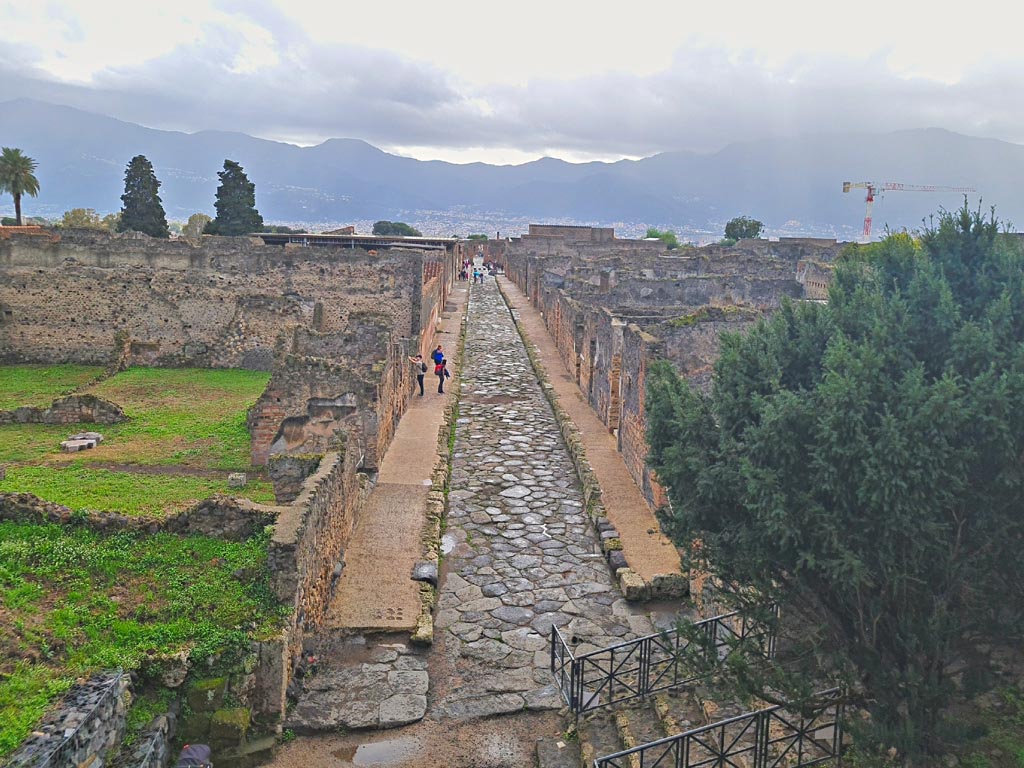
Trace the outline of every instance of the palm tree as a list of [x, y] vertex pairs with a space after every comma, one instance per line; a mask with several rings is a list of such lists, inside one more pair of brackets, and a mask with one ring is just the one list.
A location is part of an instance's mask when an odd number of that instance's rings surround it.
[[34, 197], [38, 195], [39, 189], [39, 183], [34, 174], [37, 164], [35, 160], [23, 154], [20, 149], [4, 147], [0, 153], [0, 193], [7, 192], [13, 196], [15, 205], [15, 216], [18, 227], [22, 225], [21, 204], [22, 195], [27, 194]]

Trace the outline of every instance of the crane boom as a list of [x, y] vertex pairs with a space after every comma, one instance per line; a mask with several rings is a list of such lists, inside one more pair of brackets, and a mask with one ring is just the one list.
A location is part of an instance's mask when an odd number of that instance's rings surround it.
[[872, 208], [876, 197], [887, 191], [953, 192], [964, 193], [975, 192], [976, 188], [965, 186], [921, 185], [892, 182], [854, 182], [844, 181], [842, 189], [845, 194], [854, 189], [866, 189], [865, 201], [866, 207], [862, 233], [862, 242], [870, 241], [872, 222]]

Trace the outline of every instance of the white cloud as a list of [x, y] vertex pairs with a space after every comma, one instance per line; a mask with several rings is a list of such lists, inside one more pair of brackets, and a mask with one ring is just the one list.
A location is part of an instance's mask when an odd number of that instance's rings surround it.
[[950, 2], [865, 2], [846, 6], [801, 0], [783, 3], [668, 4], [655, 0], [622, 3], [524, 0], [502, 12], [495, 4], [454, 0], [425, 3], [324, 4], [314, 0], [156, 3], [71, 0], [47, 5], [0, 3], [0, 97], [33, 96], [164, 128], [240, 130], [265, 137], [313, 143], [331, 136], [352, 136], [423, 157], [519, 160], [546, 153], [577, 159], [637, 156], [671, 149], [715, 150], [732, 141], [819, 132], [876, 131], [930, 126], [1024, 142], [1024, 63], [1009, 16], [997, 21], [980, 6], [967, 14]]

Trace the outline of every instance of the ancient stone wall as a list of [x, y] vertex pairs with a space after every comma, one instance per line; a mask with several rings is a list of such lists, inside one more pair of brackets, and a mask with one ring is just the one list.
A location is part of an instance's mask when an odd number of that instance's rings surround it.
[[803, 287], [804, 296], [809, 299], [822, 301], [828, 299], [828, 289], [831, 284], [834, 266], [810, 260], [801, 260], [797, 266], [797, 280]]
[[[339, 450], [324, 456], [317, 471], [307, 479], [299, 496], [277, 519], [268, 553], [268, 567], [272, 577], [272, 585], [278, 599], [293, 607], [292, 623], [276, 653], [271, 645], [266, 646], [262, 663], [268, 668], [261, 672], [262, 684], [277, 694], [282, 713], [284, 705], [283, 695], [302, 650], [305, 632], [317, 626], [326, 614], [334, 584], [341, 571], [343, 551], [347, 546], [362, 500], [362, 488], [358, 474], [358, 455], [342, 441]], [[265, 711], [271, 712], [272, 695], [264, 698]]]
[[340, 248], [281, 248], [245, 238], [204, 238], [200, 241], [162, 241], [146, 237], [73, 230], [63, 233], [59, 240], [21, 235], [0, 240], [0, 361], [108, 363], [126, 346], [129, 364], [270, 369], [276, 340], [281, 332], [295, 325], [326, 333], [345, 330], [353, 313], [375, 312], [390, 316], [396, 335], [419, 337], [423, 255], [420, 251], [384, 251], [379, 254]]
[[646, 423], [644, 407], [646, 370], [649, 361], [663, 356], [663, 347], [657, 338], [645, 332], [636, 325], [629, 325], [623, 329], [621, 397], [621, 412], [617, 437], [617, 444], [627, 468], [640, 489], [651, 504], [656, 507], [667, 503], [667, 498], [662, 488], [657, 483], [646, 464], [648, 449], [646, 438]]
[[72, 395], [55, 400], [50, 406], [44, 408], [24, 406], [10, 410], [0, 410], [0, 425], [32, 423], [37, 424], [75, 424], [80, 423], [103, 424], [116, 424], [127, 420], [127, 416], [117, 404], [92, 395]]
[[538, 233], [509, 241], [499, 250], [505, 272], [541, 311], [562, 360], [592, 408], [612, 432], [617, 431], [620, 451], [633, 477], [652, 504], [665, 503], [664, 494], [646, 466], [645, 420], [643, 406], [646, 367], [651, 359], [666, 358], [697, 387], [710, 387], [712, 367], [719, 354], [719, 334], [725, 330], [743, 331], [787, 298], [820, 298], [831, 278], [830, 263], [847, 245], [830, 240], [794, 238], [777, 241], [743, 240], [733, 246], [713, 246], [666, 251], [656, 244], [652, 251], [634, 241], [586, 242], [538, 229]]
[[29, 737], [11, 756], [7, 764], [11, 768], [79, 768], [90, 765], [104, 765], [109, 754], [119, 747], [125, 734], [127, 710], [131, 699], [129, 675], [119, 671], [94, 675], [88, 681], [74, 685], [63, 698], [59, 707], [48, 712]]
[[22, 522], [84, 525], [101, 533], [111, 534], [126, 530], [136, 531], [149, 534], [164, 532], [182, 535], [199, 535], [234, 541], [243, 541], [263, 530], [265, 526], [274, 522], [278, 510], [244, 499], [220, 495], [203, 500], [186, 510], [159, 518], [153, 517], [128, 515], [112, 512], [76, 511], [66, 506], [43, 500], [30, 493], [0, 493], [0, 520]]
[[331, 450], [333, 437], [339, 429], [346, 429], [353, 437], [353, 449], [359, 449], [363, 468], [371, 469], [377, 467], [407, 406], [412, 383], [407, 360], [408, 341], [393, 337], [390, 318], [376, 313], [351, 314], [345, 333], [323, 334], [300, 329], [292, 333], [290, 351], [277, 357], [270, 381], [248, 416], [253, 465], [262, 465], [274, 454], [321, 454]]

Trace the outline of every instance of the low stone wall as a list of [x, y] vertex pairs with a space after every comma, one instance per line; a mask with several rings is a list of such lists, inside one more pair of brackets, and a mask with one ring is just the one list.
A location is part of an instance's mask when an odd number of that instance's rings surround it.
[[277, 454], [270, 457], [267, 465], [269, 475], [274, 487], [275, 499], [280, 504], [292, 503], [299, 495], [307, 478], [317, 470], [323, 457], [323, 454], [305, 454], [299, 455]]
[[82, 423], [105, 424], [117, 424], [129, 419], [118, 404], [92, 395], [83, 395], [72, 395], [55, 400], [51, 405], [45, 408], [24, 406], [11, 410], [0, 410], [0, 425], [11, 424], [49, 424], [53, 425]]
[[112, 512], [76, 511], [62, 505], [45, 501], [30, 493], [0, 493], [0, 520], [39, 523], [55, 523], [65, 525], [83, 525], [102, 533], [112, 533], [128, 530], [149, 534], [165, 532], [181, 535], [199, 535], [234, 541], [244, 541], [274, 522], [280, 510], [243, 499], [218, 495], [202, 501], [187, 510], [162, 518], [143, 516], [130, 516]]
[[112, 764], [113, 768], [165, 768], [172, 763], [171, 741], [174, 735], [175, 718], [169, 714], [157, 716], [140, 735], [131, 747], [123, 751]]
[[359, 473], [359, 452], [346, 439], [338, 452], [329, 453], [324, 456], [317, 471], [308, 478], [295, 501], [283, 509], [276, 522], [268, 553], [268, 567], [276, 597], [293, 608], [291, 624], [280, 637], [260, 644], [258, 677], [260, 690], [257, 707], [259, 713], [269, 718], [284, 713], [286, 702], [285, 696], [292, 674], [300, 660], [306, 631], [320, 625], [326, 613], [333, 588], [343, 566], [343, 549], [347, 547], [364, 494]]
[[110, 752], [120, 746], [125, 733], [127, 711], [131, 698], [129, 676], [120, 670], [96, 675], [86, 682], [75, 686], [65, 695], [59, 708], [50, 711], [30, 736], [11, 757], [7, 764], [9, 768], [78, 768], [91, 765], [102, 766]]

